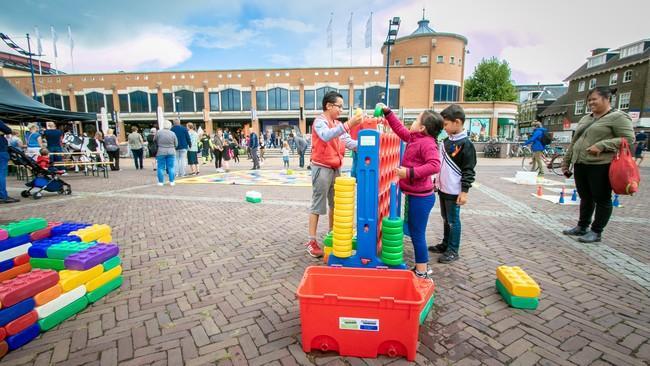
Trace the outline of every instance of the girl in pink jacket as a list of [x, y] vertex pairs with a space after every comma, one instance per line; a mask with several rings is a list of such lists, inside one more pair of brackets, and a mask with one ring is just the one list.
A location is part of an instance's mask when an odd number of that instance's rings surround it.
[[414, 247], [416, 265], [413, 270], [418, 277], [430, 279], [431, 271], [428, 266], [428, 253], [425, 233], [430, 212], [435, 202], [434, 185], [431, 177], [440, 171], [440, 156], [438, 150], [437, 138], [444, 126], [442, 118], [439, 113], [432, 111], [423, 111], [408, 130], [388, 107], [383, 108], [385, 117], [391, 128], [406, 144], [401, 166], [395, 170], [400, 179], [399, 184], [402, 191], [406, 197], [408, 210], [407, 214], [408, 220], [408, 226]]

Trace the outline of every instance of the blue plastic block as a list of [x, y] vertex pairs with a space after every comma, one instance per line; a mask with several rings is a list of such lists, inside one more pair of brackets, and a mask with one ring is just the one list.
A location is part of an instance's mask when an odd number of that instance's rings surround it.
[[10, 322], [25, 314], [34, 309], [35, 305], [35, 302], [33, 298], [29, 298], [9, 307], [0, 310], [0, 326], [4, 326]]
[[38, 321], [22, 331], [14, 335], [7, 337], [6, 341], [10, 350], [14, 350], [19, 348], [28, 343], [37, 337], [40, 333], [40, 327]]
[[0, 272], [3, 272], [8, 270], [14, 267], [14, 260], [13, 258], [8, 260], [0, 262]]
[[10, 249], [24, 244], [30, 242], [30, 236], [29, 234], [25, 234], [20, 236], [7, 238], [7, 239], [0, 241], [0, 251], [2, 251]]

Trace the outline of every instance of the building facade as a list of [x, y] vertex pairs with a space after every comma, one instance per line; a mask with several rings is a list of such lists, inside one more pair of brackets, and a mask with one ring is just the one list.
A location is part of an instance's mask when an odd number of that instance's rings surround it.
[[[112, 73], [37, 76], [37, 93], [42, 102], [58, 108], [94, 113], [105, 113], [111, 127], [116, 127], [120, 136], [133, 125], [145, 130], [157, 125], [159, 116], [166, 119], [179, 117], [183, 123], [192, 122], [209, 133], [217, 128], [246, 129], [287, 135], [293, 128], [305, 133], [310, 132], [313, 121], [322, 111], [321, 101], [327, 91], [336, 90], [344, 96], [344, 115], [350, 115], [355, 108], [359, 107], [369, 112], [373, 110], [376, 103], [384, 101], [386, 77], [385, 66], [348, 67], [185, 71]], [[386, 60], [386, 49], [382, 49], [385, 64], [390, 62], [389, 94], [388, 103], [407, 123], [414, 120], [424, 109], [440, 110], [451, 102], [463, 103], [464, 56], [466, 52], [467, 38], [456, 34], [436, 32], [428, 26], [429, 21], [422, 18], [413, 34], [397, 39], [391, 49], [390, 60]], [[487, 137], [497, 135], [499, 118], [513, 120], [517, 112], [515, 103], [465, 103], [469, 126], [478, 121], [482, 128], [476, 130], [477, 135]], [[31, 96], [31, 81], [27, 76], [8, 78], [20, 90]], [[90, 130], [97, 126], [84, 126]]]
[[[531, 88], [525, 91], [525, 97], [519, 104], [518, 125], [517, 125], [519, 135], [529, 135], [532, 131], [532, 123], [537, 120], [542, 121], [541, 114], [553, 103], [560, 97], [566, 93], [567, 88], [561, 84], [554, 84], [552, 85], [540, 85], [535, 88]], [[551, 126], [547, 126], [551, 131], [555, 130]], [[520, 95], [524, 92], [520, 91]]]

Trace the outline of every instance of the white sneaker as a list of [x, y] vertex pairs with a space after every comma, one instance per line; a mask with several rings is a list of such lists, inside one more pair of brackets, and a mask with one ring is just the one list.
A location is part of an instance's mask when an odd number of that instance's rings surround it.
[[170, 184], [169, 182], [170, 186], [175, 186], [175, 182], [170, 182]]
[[161, 182], [157, 183], [158, 186], [164, 186], [164, 183], [159, 183]]

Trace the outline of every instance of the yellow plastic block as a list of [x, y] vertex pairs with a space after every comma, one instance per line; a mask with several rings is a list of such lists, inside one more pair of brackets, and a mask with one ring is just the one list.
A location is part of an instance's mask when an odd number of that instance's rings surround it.
[[60, 281], [59, 282], [64, 292], [69, 291], [77, 287], [85, 284], [101, 275], [104, 271], [103, 265], [99, 264], [89, 269], [84, 271], [68, 270], [63, 270], [59, 272]]
[[98, 239], [97, 242], [105, 244], [113, 242], [112, 241], [112, 236], [110, 235], [108, 235]]
[[97, 277], [89, 281], [85, 284], [87, 292], [93, 291], [105, 284], [118, 277], [122, 273], [122, 269], [121, 264], [103, 273]]
[[336, 203], [335, 201], [335, 206], [333, 207], [337, 210], [350, 211], [354, 212], [354, 203], [346, 204], [340, 203]]
[[70, 235], [75, 235], [79, 237], [82, 242], [91, 242], [103, 237], [110, 236], [111, 234], [111, 227], [108, 225], [96, 225], [98, 224], [71, 232]]
[[347, 218], [352, 219], [354, 216], [354, 211], [352, 210], [346, 210], [340, 209], [335, 207], [333, 213], [335, 218], [339, 217], [340, 218]]
[[345, 198], [339, 197], [335, 195], [334, 198], [335, 207], [340, 204], [349, 205], [353, 205], [355, 201], [353, 197], [349, 197]]
[[353, 185], [342, 185], [334, 183], [334, 191], [337, 192], [354, 192], [355, 186]]
[[356, 184], [356, 179], [353, 177], [344, 177], [340, 176], [335, 179], [335, 184], [344, 185], [352, 185]]
[[353, 224], [354, 218], [353, 220], [353, 216], [342, 216], [334, 215], [333, 220], [334, 218], [334, 224], [341, 227], [349, 227]]
[[534, 298], [539, 297], [541, 291], [539, 285], [518, 266], [511, 267], [507, 266], [498, 266], [496, 273], [497, 277], [511, 295], [519, 297]]
[[339, 191], [335, 191], [334, 193], [334, 197], [339, 198], [347, 198], [353, 200], [354, 196], [354, 191], [345, 192]]

